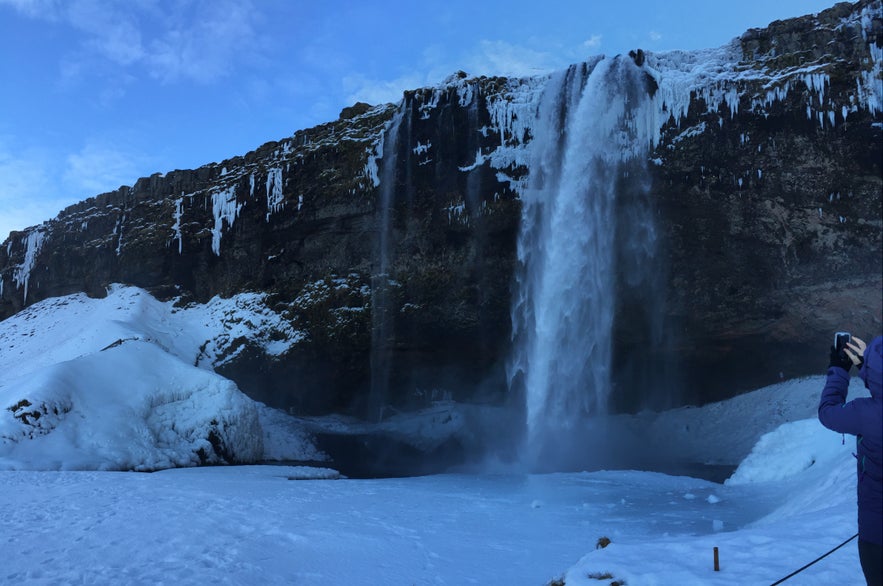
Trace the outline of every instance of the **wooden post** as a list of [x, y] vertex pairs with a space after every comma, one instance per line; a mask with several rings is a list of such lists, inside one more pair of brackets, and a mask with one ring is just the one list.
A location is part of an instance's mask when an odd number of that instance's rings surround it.
[[719, 551], [718, 547], [714, 547], [713, 549], [714, 557], [714, 571], [720, 571], [719, 558]]

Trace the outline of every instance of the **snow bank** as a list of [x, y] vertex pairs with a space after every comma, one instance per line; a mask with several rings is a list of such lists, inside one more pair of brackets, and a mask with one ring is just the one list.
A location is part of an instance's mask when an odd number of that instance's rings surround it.
[[[838, 545], [856, 533], [856, 482], [855, 461], [851, 454], [856, 441], [827, 430], [814, 418], [784, 423], [773, 431], [763, 435], [733, 475], [725, 484], [728, 491], [749, 490], [761, 509], [769, 508], [759, 519], [738, 530], [698, 536], [652, 536], [644, 540], [624, 540], [590, 553], [568, 570], [563, 578], [568, 586], [597, 585], [601, 578], [642, 585], [692, 584], [715, 585], [772, 583]], [[799, 584], [863, 583], [855, 548], [848, 547], [802, 573]], [[753, 403], [757, 406], [766, 404], [768, 394], [760, 391], [733, 399], [717, 407], [746, 415], [752, 411], [743, 408]], [[817, 401], [822, 386], [798, 381], [783, 387], [792, 391], [811, 385]], [[713, 547], [720, 548], [721, 571], [713, 571]], [[711, 507], [709, 514], [716, 532], [724, 528]], [[747, 423], [747, 417], [736, 417], [735, 423]], [[712, 507], [721, 500], [715, 498], [707, 501]]]
[[793, 477], [817, 464], [829, 465], [849, 455], [848, 448], [844, 449], [845, 443], [835, 440], [830, 431], [823, 427], [817, 419], [808, 419], [784, 424], [772, 432], [763, 435], [750, 454], [739, 466], [736, 471], [725, 483], [733, 485], [784, 480]]
[[174, 302], [160, 302], [140, 288], [112, 286], [103, 300], [79, 294], [44, 300], [0, 323], [0, 469], [58, 469], [145, 470], [228, 462], [254, 462], [262, 460], [322, 461], [328, 458], [316, 450], [309, 435], [290, 416], [248, 399], [233, 383], [210, 370], [233, 357], [245, 338], [271, 355], [282, 354], [300, 337], [281, 316], [266, 307], [263, 294], [241, 294], [229, 299], [214, 298], [207, 303], [175, 308]]
[[[762, 435], [772, 431], [786, 423], [816, 417], [819, 398], [825, 383], [825, 376], [812, 376], [799, 379], [789, 380], [734, 397], [725, 401], [705, 405], [701, 407], [683, 407], [659, 413], [643, 413], [633, 416], [621, 416], [614, 418], [614, 423], [627, 429], [661, 450], [666, 450], [685, 461], [709, 464], [739, 465], [749, 454]], [[853, 376], [849, 390], [849, 397], [870, 396], [860, 380]]]
[[[856, 462], [853, 454], [856, 449], [856, 438], [833, 432], [821, 425], [816, 418], [784, 424], [774, 431], [764, 435], [726, 484], [731, 486], [774, 483], [785, 484], [789, 493], [787, 499], [763, 518], [757, 524], [774, 524], [828, 509], [839, 507], [855, 512], [856, 492]], [[850, 399], [856, 397], [850, 393]]]
[[146, 470], [216, 463], [252, 462], [260, 459], [263, 453], [262, 434], [255, 404], [238, 391], [234, 383], [210, 372], [190, 366], [149, 343], [132, 341], [110, 349], [51, 366], [40, 371], [0, 382], [0, 469], [51, 469]]

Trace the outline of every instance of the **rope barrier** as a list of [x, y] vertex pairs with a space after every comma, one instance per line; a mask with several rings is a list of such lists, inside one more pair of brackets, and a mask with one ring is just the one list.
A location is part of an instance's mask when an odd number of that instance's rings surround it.
[[849, 538], [845, 541], [831, 550], [809, 563], [781, 579], [771, 584], [770, 586], [776, 586], [787, 580], [818, 562], [842, 547], [857, 537], [858, 537], [858, 533]]

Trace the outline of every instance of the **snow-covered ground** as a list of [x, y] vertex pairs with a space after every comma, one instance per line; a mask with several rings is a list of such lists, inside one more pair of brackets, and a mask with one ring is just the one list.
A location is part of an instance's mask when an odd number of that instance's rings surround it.
[[[543, 585], [562, 579], [568, 584], [771, 584], [856, 533], [854, 440], [823, 429], [813, 415], [824, 377], [784, 382], [713, 405], [615, 418], [608, 423], [610, 433], [630, 437], [629, 449], [655, 452], [662, 445], [689, 462], [741, 465], [724, 484], [683, 476], [625, 470], [529, 475], [500, 469], [410, 478], [367, 480], [343, 479], [333, 470], [283, 466], [230, 466], [170, 469], [149, 473], [111, 471], [190, 465], [216, 452], [279, 460], [320, 458], [298, 421], [250, 400], [210, 368], [224, 353], [224, 338], [232, 329], [275, 320], [256, 299], [214, 300], [209, 306], [176, 308], [133, 288], [115, 288], [104, 301], [75, 296], [44, 301], [0, 324], [0, 579], [1, 584], [508, 584]], [[792, 584], [863, 584], [854, 541], [788, 582]], [[422, 428], [426, 417], [408, 433], [433, 439], [436, 428]], [[713, 572], [713, 547], [720, 549], [721, 570]], [[856, 380], [850, 396], [866, 394]], [[600, 537], [611, 539], [608, 547], [595, 549]]]
[[[528, 475], [444, 475], [382, 480], [301, 479], [334, 476], [327, 470], [264, 466], [175, 469], [149, 474], [117, 472], [0, 472], [0, 582], [12, 584], [157, 584], [509, 584], [544, 585], [566, 574], [566, 584], [610, 584], [615, 578], [628, 584], [770, 584], [855, 534], [855, 477], [851, 446], [809, 419], [784, 426], [754, 451], [732, 482], [723, 485], [697, 479], [634, 471]], [[862, 584], [854, 542], [793, 579], [794, 584]], [[721, 572], [712, 571], [712, 547], [720, 548]], [[612, 540], [606, 549], [594, 549], [601, 536]]]

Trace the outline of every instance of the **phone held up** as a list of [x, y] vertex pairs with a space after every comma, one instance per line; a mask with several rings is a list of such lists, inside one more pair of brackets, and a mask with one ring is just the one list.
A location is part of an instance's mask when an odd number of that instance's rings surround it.
[[851, 342], [851, 334], [847, 332], [836, 332], [834, 339], [834, 345], [837, 351], [843, 354], [846, 347], [849, 342]]

